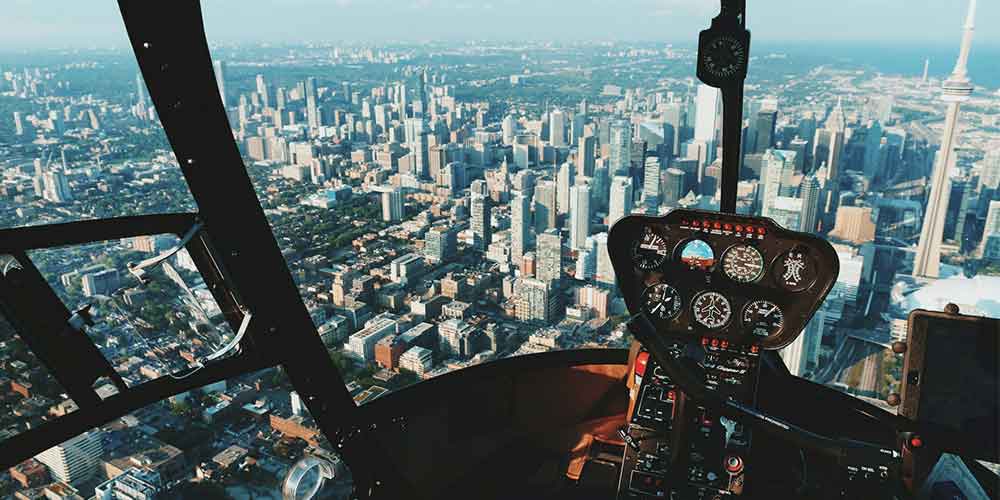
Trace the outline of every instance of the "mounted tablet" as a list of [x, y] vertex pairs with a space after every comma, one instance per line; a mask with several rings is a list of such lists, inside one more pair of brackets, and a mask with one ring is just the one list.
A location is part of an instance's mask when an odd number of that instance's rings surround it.
[[[901, 415], [917, 421], [949, 431], [962, 433], [975, 437], [969, 441], [974, 448], [967, 451], [966, 457], [996, 462], [1000, 461], [998, 450], [1000, 409], [1000, 390], [998, 366], [1000, 355], [1000, 320], [959, 314], [957, 307], [950, 306], [948, 312], [915, 310], [909, 315], [907, 346], [903, 372]], [[938, 458], [937, 443], [922, 442], [910, 447], [914, 455], [910, 472], [917, 480], [923, 478]]]

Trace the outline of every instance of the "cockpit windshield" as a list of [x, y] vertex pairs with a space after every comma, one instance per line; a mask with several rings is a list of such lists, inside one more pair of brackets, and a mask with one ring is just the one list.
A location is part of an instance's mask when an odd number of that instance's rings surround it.
[[4, 17], [0, 69], [0, 219], [0, 228], [69, 222], [131, 215], [194, 211], [195, 205], [142, 80], [114, 2], [93, 2], [56, 7], [20, 2], [10, 5]]
[[[677, 209], [719, 211], [723, 194], [723, 94], [696, 78], [697, 33], [716, 6], [693, 0], [554, 1], [362, 0], [275, 2], [212, 0], [201, 6], [218, 92], [247, 175], [328, 358], [358, 406], [427, 379], [503, 359], [561, 350], [630, 348], [629, 315], [608, 251], [611, 227], [629, 215], [663, 216]], [[790, 373], [883, 406], [901, 384], [903, 356], [890, 347], [906, 337], [909, 312], [957, 304], [964, 314], [1000, 317], [1000, 32], [982, 21], [971, 52], [958, 50], [965, 11], [947, 3], [908, 8], [908, 28], [897, 27], [900, 4], [851, 1], [844, 5], [765, 2], [747, 21], [755, 36], [743, 106], [735, 212], [769, 218], [785, 229], [817, 235], [833, 243], [840, 271], [831, 291], [798, 338], [779, 352]], [[59, 3], [13, 2], [0, 21], [0, 229], [156, 214], [192, 215], [180, 230], [30, 247], [0, 258], [41, 275], [72, 319], [87, 318], [80, 329], [111, 369], [93, 387], [102, 399], [162, 378], [182, 379], [238, 353], [251, 315], [197, 220], [198, 206], [162, 125], [114, 2]], [[240, 390], [199, 388], [97, 428], [72, 446], [108, 451], [138, 432], [165, 449], [164, 489], [195, 477], [226, 486], [262, 470], [261, 495], [309, 448], [330, 448], [277, 367], [235, 380]], [[0, 409], [0, 447], [4, 439], [78, 409], [20, 339], [29, 333], [0, 318]], [[672, 258], [701, 271], [732, 265], [745, 284], [760, 278], [764, 264], [749, 253], [730, 264], [727, 254], [698, 239], [667, 249], [651, 233], [635, 244], [635, 268], [652, 269]], [[118, 471], [86, 476], [89, 488], [134, 470], [138, 481], [150, 468], [104, 452], [102, 465]], [[20, 468], [26, 490], [37, 486], [25, 470], [53, 465], [38, 457]], [[980, 4], [980, 19], [998, 19], [997, 3]], [[760, 300], [755, 311], [728, 311], [726, 320], [766, 313]], [[184, 451], [183, 472], [170, 470], [173, 450]]]
[[[718, 210], [721, 190], [721, 92], [694, 79], [694, 47], [663, 35], [664, 25], [693, 39], [694, 27], [678, 21], [711, 10], [691, 2], [634, 2], [632, 8], [610, 9], [595, 5], [540, 6], [516, 27], [474, 19], [505, 19], [516, 6], [427, 4], [393, 7], [384, 22], [420, 42], [392, 41], [347, 23], [333, 35], [305, 22], [298, 34], [313, 41], [305, 44], [266, 28], [252, 36], [233, 28], [293, 14], [268, 5], [235, 13], [218, 5], [205, 6], [205, 23], [222, 92], [258, 193], [331, 354], [349, 382], [361, 382], [357, 390], [399, 387], [398, 373], [427, 377], [491, 359], [554, 349], [627, 346], [624, 305], [614, 291], [615, 278], [607, 254], [607, 233], [613, 223], [628, 214], [660, 215], [676, 207]], [[820, 35], [830, 30], [767, 24], [765, 12], [750, 20], [758, 41], [746, 89], [737, 212], [768, 216], [784, 227], [824, 235], [836, 243], [842, 271], [833, 292], [796, 344], [782, 351], [792, 373], [866, 397], [885, 398], [898, 381], [901, 358], [887, 353], [888, 344], [904, 335], [906, 314], [918, 307], [941, 309], [948, 300], [961, 300], [972, 313], [1000, 314], [978, 298], [1000, 290], [984, 251], [999, 136], [988, 107], [998, 78], [983, 62], [993, 48], [978, 46], [969, 66], [981, 85], [964, 109], [967, 117], [956, 150], [943, 236], [941, 281], [911, 277], [942, 129], [941, 83], [951, 71], [957, 37], [940, 34], [951, 45], [879, 43], [879, 58], [859, 38], [891, 38], [884, 28], [870, 27], [870, 35], [833, 40]], [[347, 1], [333, 16], [360, 22], [386, 6]], [[536, 23], [540, 30], [516, 43], [490, 29], [527, 30]], [[809, 6], [809, 22], [826, 26], [832, 13]], [[562, 9], [579, 15], [572, 24], [555, 21]], [[427, 330], [436, 330], [436, 342], [414, 342]], [[962, 289], [973, 295], [963, 300], [944, 289]], [[430, 22], [447, 11], [447, 27]]]

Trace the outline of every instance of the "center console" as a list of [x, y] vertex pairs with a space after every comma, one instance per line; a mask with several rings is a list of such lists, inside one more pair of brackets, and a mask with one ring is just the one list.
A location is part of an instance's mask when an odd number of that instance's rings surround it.
[[[795, 340], [836, 280], [839, 262], [830, 244], [814, 236], [785, 230], [769, 219], [680, 209], [661, 217], [627, 216], [616, 223], [609, 234], [609, 251], [621, 292], [631, 314], [644, 314], [668, 343], [671, 355], [697, 363], [706, 389], [751, 407], [755, 406], [761, 350], [782, 348]], [[647, 354], [640, 352], [638, 359], [644, 359], [644, 370], [637, 369], [636, 399], [623, 437], [627, 444], [619, 486], [618, 499], [660, 498], [712, 500], [742, 495], [749, 478], [752, 436], [749, 427], [708, 410], [688, 398]]]

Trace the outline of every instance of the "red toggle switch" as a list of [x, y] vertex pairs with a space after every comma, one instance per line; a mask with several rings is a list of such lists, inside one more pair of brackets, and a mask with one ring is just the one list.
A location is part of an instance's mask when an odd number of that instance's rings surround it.
[[647, 366], [649, 356], [648, 352], [643, 351], [638, 354], [635, 363], [635, 374], [640, 377], [644, 376], [645, 371]]

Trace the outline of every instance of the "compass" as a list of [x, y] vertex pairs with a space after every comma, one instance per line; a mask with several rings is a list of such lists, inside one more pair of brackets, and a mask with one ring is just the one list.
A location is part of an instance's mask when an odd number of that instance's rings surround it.
[[731, 35], [722, 35], [712, 39], [704, 46], [699, 55], [703, 69], [716, 77], [726, 79], [739, 74], [746, 65], [747, 53], [747, 48], [743, 41]]

